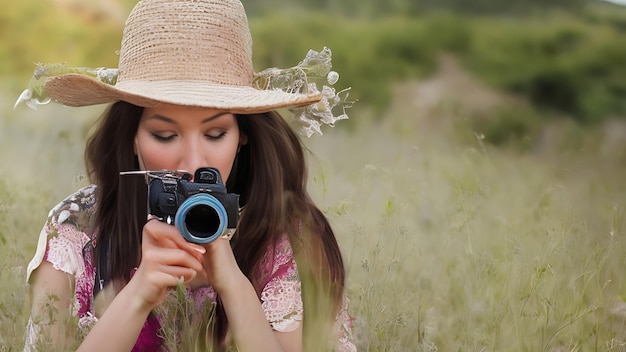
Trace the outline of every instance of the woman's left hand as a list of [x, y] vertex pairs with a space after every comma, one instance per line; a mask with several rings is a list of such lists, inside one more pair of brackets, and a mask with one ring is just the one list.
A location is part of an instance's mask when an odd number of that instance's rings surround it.
[[221, 292], [238, 279], [242, 279], [243, 275], [237, 263], [229, 241], [223, 238], [218, 239], [205, 245], [206, 252], [203, 256], [203, 266], [204, 272], [199, 272], [198, 277], [205, 279], [213, 288], [217, 293]]

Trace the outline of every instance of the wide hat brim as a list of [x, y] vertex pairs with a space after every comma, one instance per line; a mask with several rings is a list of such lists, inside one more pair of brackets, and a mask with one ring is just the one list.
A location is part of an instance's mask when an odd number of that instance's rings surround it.
[[321, 92], [301, 93], [288, 93], [281, 90], [262, 90], [249, 86], [231, 86], [195, 80], [130, 80], [119, 82], [115, 85], [104, 83], [95, 78], [79, 74], [66, 74], [48, 78], [45, 84], [45, 88], [49, 96], [54, 100], [65, 105], [75, 107], [87, 106], [125, 101], [141, 107], [155, 107], [168, 104], [193, 107], [210, 108], [241, 114], [262, 113], [282, 108], [306, 106], [318, 102], [322, 97]]

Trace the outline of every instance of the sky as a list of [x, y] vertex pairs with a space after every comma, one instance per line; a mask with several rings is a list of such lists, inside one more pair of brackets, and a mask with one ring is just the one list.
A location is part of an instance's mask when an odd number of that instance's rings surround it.
[[605, 1], [617, 4], [626, 6], [626, 0], [605, 0]]

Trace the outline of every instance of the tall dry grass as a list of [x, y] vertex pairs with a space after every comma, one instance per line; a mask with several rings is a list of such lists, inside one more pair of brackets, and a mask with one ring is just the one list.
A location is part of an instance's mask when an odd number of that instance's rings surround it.
[[[575, 149], [541, 153], [524, 153], [485, 146], [480, 138], [458, 142], [454, 133], [418, 123], [414, 111], [393, 111], [378, 123], [370, 122], [365, 111], [352, 116], [362, 122], [352, 129], [325, 129], [325, 135], [305, 141], [311, 150], [311, 192], [333, 224], [344, 254], [348, 275], [347, 288], [355, 323], [354, 335], [362, 351], [626, 351], [626, 282], [623, 274], [626, 264], [624, 163], [617, 155], [594, 148], [598, 140]], [[0, 351], [20, 351], [28, 312], [27, 291], [24, 284], [24, 268], [33, 253], [37, 236], [49, 208], [85, 181], [81, 176], [83, 136], [96, 111], [47, 106], [36, 112], [3, 106], [0, 133], [0, 273]]]

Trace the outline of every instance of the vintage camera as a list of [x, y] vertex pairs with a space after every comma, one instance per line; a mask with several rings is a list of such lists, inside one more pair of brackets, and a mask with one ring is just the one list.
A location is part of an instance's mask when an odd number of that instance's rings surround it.
[[228, 193], [218, 170], [211, 167], [203, 167], [195, 171], [192, 183], [190, 173], [167, 171], [153, 171], [147, 172], [148, 192], [148, 212], [166, 222], [175, 225], [186, 240], [193, 243], [202, 244], [209, 243], [222, 236], [229, 238], [234, 234], [238, 220], [239, 210], [239, 195]]

